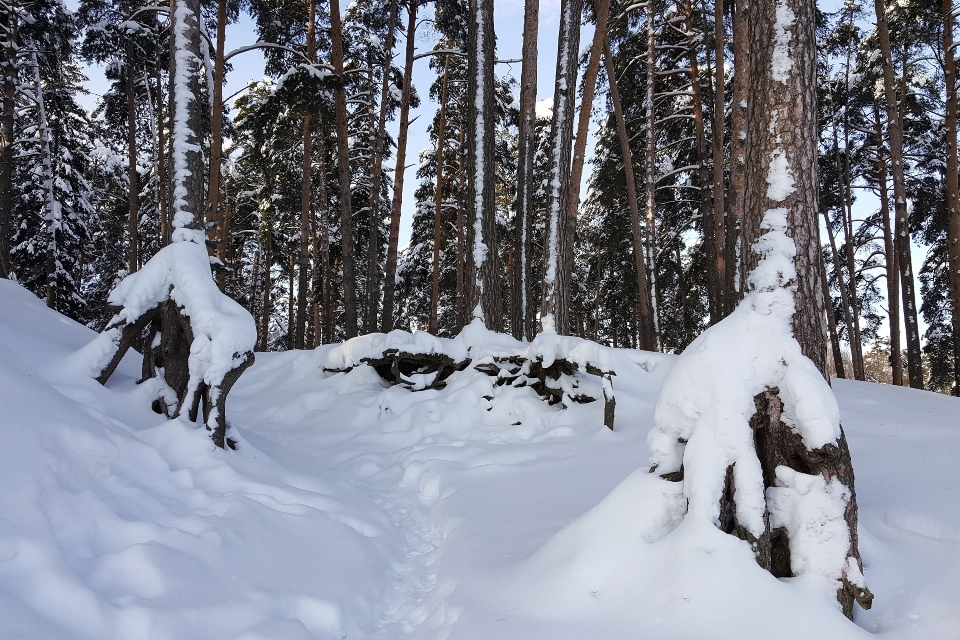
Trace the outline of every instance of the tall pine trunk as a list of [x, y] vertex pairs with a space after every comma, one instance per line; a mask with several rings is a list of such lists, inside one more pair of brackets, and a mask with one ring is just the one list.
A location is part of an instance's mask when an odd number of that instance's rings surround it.
[[[308, 111], [303, 117], [303, 144], [301, 168], [301, 189], [300, 232], [296, 321], [294, 335], [294, 348], [301, 349], [305, 347], [305, 338], [308, 310], [307, 299], [309, 260], [309, 252], [308, 248], [311, 238], [312, 196], [312, 115]], [[316, 20], [314, 0], [307, 0], [307, 57], [311, 64], [315, 62], [315, 24]], [[226, 0], [220, 0], [221, 4]]]
[[9, 278], [15, 272], [10, 242], [13, 231], [13, 209], [14, 119], [16, 96], [17, 69], [18, 11], [7, 10], [3, 12], [6, 32], [6, 37], [2, 49], [2, 62], [3, 84], [2, 91], [3, 107], [0, 124], [0, 277]]
[[125, 47], [125, 93], [127, 112], [127, 144], [128, 164], [127, 168], [128, 184], [128, 273], [135, 273], [139, 267], [138, 252], [139, 246], [138, 226], [139, 214], [138, 208], [139, 190], [139, 178], [137, 166], [138, 152], [137, 138], [136, 87], [136, 81], [134, 65], [133, 47], [128, 38]]
[[339, 0], [330, 0], [331, 42], [332, 53], [331, 58], [336, 78], [334, 94], [335, 110], [335, 124], [337, 140], [337, 157], [341, 221], [340, 228], [342, 252], [344, 314], [344, 332], [346, 340], [357, 336], [356, 278], [355, 267], [353, 218], [351, 199], [351, 183], [349, 159], [349, 140], [345, 86], [342, 27]]
[[742, 264], [746, 252], [742, 240], [744, 212], [745, 165], [746, 153], [746, 117], [750, 86], [748, 57], [749, 51], [748, 26], [746, 22], [747, 0], [735, 0], [733, 16], [733, 48], [734, 56], [733, 103], [731, 115], [731, 133], [729, 211], [736, 233], [732, 241], [728, 233], [728, 279], [729, 285], [727, 293], [731, 310], [742, 299], [745, 286], [745, 276]]
[[947, 160], [945, 173], [947, 192], [948, 218], [948, 260], [953, 338], [954, 373], [954, 395], [960, 396], [960, 184], [958, 184], [958, 142], [957, 127], [958, 123], [957, 78], [957, 63], [955, 54], [953, 33], [955, 17], [951, 0], [944, 0], [941, 9], [943, 16], [943, 43], [946, 96], [946, 115], [945, 124], [947, 139]]
[[[224, 56], [225, 32], [227, 17], [227, 0], [217, 0], [217, 23], [213, 77], [213, 85], [210, 89], [213, 93], [210, 117], [210, 154], [209, 158], [206, 214], [208, 251], [222, 262], [224, 257], [224, 247], [220, 240], [225, 222], [222, 218], [223, 213], [221, 204], [221, 176], [223, 140], [222, 135], [223, 107], [223, 90], [225, 66]], [[217, 274], [218, 285], [223, 290], [225, 279], [225, 273], [221, 267]]]
[[468, 298], [473, 318], [480, 319], [486, 327], [494, 331], [502, 331], [503, 325], [499, 270], [499, 258], [496, 223], [495, 165], [494, 144], [496, 133], [495, 94], [495, 69], [494, 0], [471, 0], [468, 40], [471, 54], [468, 58], [468, 137], [468, 210], [471, 214], [472, 230], [472, 247], [468, 255], [469, 275], [473, 281], [468, 290]]
[[[747, 9], [750, 34], [750, 75], [753, 87], [748, 105], [748, 126], [745, 203], [745, 239], [748, 247], [761, 235], [761, 223], [770, 210], [786, 209], [787, 233], [796, 246], [795, 264], [793, 331], [802, 351], [828, 380], [821, 254], [817, 220], [818, 202], [815, 0], [786, 0], [776, 3], [751, 3]], [[844, 515], [849, 536], [847, 561], [862, 569], [857, 538], [857, 507], [852, 464], [842, 426], [837, 444], [810, 451], [781, 418], [783, 405], [775, 388], [756, 397], [757, 412], [751, 420], [766, 488], [773, 485], [776, 467], [784, 465], [804, 473], [839, 480], [850, 492]], [[789, 535], [785, 529], [768, 530], [755, 545], [758, 562], [778, 577], [794, 576]], [[872, 594], [851, 582], [845, 570], [837, 596], [845, 615], [852, 617], [854, 600], [869, 608]], [[753, 250], [748, 255], [750, 268], [757, 266], [760, 257]], [[775, 52], [789, 63], [773, 64]], [[770, 175], [775, 165], [784, 168], [775, 176]]]
[[385, 273], [381, 327], [382, 332], [390, 332], [394, 326], [394, 313], [396, 278], [400, 222], [401, 217], [409, 118], [409, 106], [412, 89], [412, 73], [414, 60], [417, 2], [411, 1], [408, 7], [408, 22], [406, 34], [406, 49], [403, 85], [400, 108], [400, 122], [397, 145], [389, 237]]
[[565, 228], [563, 221], [570, 192], [570, 166], [580, 33], [580, 18], [583, 0], [561, 0], [561, 6], [557, 66], [552, 125], [552, 143], [550, 149], [551, 178], [548, 182], [546, 250], [545, 258], [544, 293], [541, 313], [544, 330], [554, 330], [562, 334], [567, 333], [568, 298], [570, 282], [563, 278], [566, 272], [563, 266], [563, 253], [567, 246], [566, 240], [563, 236]]
[[875, 125], [874, 133], [877, 145], [877, 178], [880, 196], [880, 209], [883, 229], [885, 264], [885, 271], [887, 287], [888, 317], [891, 351], [890, 358], [892, 370], [892, 380], [894, 385], [902, 386], [904, 382], [900, 337], [900, 306], [899, 271], [894, 239], [891, 225], [886, 161], [884, 157], [884, 139], [879, 106], [875, 102], [873, 106]]
[[440, 249], [443, 225], [442, 219], [443, 215], [444, 161], [446, 114], [449, 68], [449, 58], [445, 57], [437, 137], [437, 153], [436, 157], [437, 171], [435, 199], [433, 245], [430, 309], [428, 331], [435, 336], [438, 330], [439, 282], [440, 264]]
[[711, 317], [714, 322], [730, 313], [726, 288], [726, 263], [725, 259], [726, 243], [725, 234], [726, 230], [724, 176], [725, 87], [725, 75], [724, 71], [725, 57], [725, 33], [723, 17], [723, 0], [714, 0], [714, 37], [715, 51], [713, 113], [711, 130], [712, 146], [712, 167], [713, 179], [712, 190], [714, 231], [713, 232], [715, 261], [713, 266], [714, 282], [715, 308]]
[[637, 348], [650, 351], [656, 350], [656, 337], [650, 300], [650, 290], [646, 270], [646, 262], [644, 258], [643, 240], [640, 222], [639, 209], [632, 155], [617, 84], [617, 78], [608, 41], [604, 44], [604, 60], [619, 138], [624, 169], [628, 203], [630, 209], [634, 264], [637, 278], [636, 306], [638, 343]]
[[906, 336], [909, 381], [912, 388], [923, 388], [923, 377], [921, 359], [921, 352], [910, 244], [903, 146], [903, 133], [901, 119], [901, 110], [895, 86], [895, 80], [888, 27], [883, 0], [875, 0], [875, 7], [882, 65], [887, 118], [887, 134], [890, 146], [891, 168], [894, 188], [895, 244], [899, 267], [903, 304], [904, 325]]
[[522, 56], [522, 67], [520, 84], [517, 192], [514, 246], [514, 258], [511, 289], [512, 303], [511, 327], [514, 338], [532, 340], [535, 333], [533, 308], [530, 299], [530, 253], [534, 213], [533, 208], [537, 186], [534, 180], [536, 145], [535, 127], [536, 123], [537, 70], [538, 52], [539, 0], [526, 0], [525, 5]]

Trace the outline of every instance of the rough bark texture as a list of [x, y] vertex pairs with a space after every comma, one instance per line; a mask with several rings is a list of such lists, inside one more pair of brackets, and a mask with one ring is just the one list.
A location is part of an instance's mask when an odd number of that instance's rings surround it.
[[580, 32], [580, 17], [584, 0], [562, 0], [561, 4], [556, 79], [552, 125], [552, 141], [550, 152], [551, 179], [548, 184], [547, 223], [544, 294], [541, 316], [552, 316], [556, 331], [562, 334], [567, 333], [569, 281], [563, 277], [573, 271], [564, 267], [564, 261], [573, 257], [564, 255], [566, 247], [564, 216], [570, 194], [570, 165]]
[[408, 9], [408, 22], [406, 34], [406, 53], [403, 85], [400, 109], [400, 121], [397, 145], [390, 227], [385, 273], [381, 328], [382, 332], [388, 332], [394, 328], [394, 311], [399, 233], [404, 181], [407, 140], [407, 132], [409, 121], [409, 105], [412, 87], [412, 74], [415, 45], [415, 37], [417, 6], [416, 2], [410, 2]]
[[895, 245], [898, 260], [903, 300], [904, 329], [906, 334], [909, 381], [912, 388], [923, 388], [923, 378], [921, 360], [921, 349], [915, 301], [915, 291], [911, 257], [903, 149], [903, 134], [899, 100], [896, 92], [889, 33], [883, 0], [875, 0], [875, 9], [877, 20], [877, 29], [882, 65], [887, 121], [887, 134], [890, 146], [891, 170], [894, 185]]
[[349, 160], [349, 137], [348, 132], [346, 98], [344, 86], [344, 66], [341, 15], [339, 0], [330, 0], [329, 6], [331, 26], [332, 60], [336, 81], [334, 93], [335, 111], [335, 123], [337, 139], [337, 157], [341, 222], [344, 311], [344, 338], [349, 339], [357, 335], [356, 283], [355, 272], [354, 235], [351, 196], [351, 182]]
[[957, 80], [957, 64], [954, 49], [954, 40], [953, 33], [955, 17], [951, 0], [944, 0], [941, 9], [943, 16], [943, 43], [946, 92], [946, 110], [947, 160], [945, 175], [947, 190], [948, 220], [948, 262], [952, 318], [954, 362], [954, 395], [960, 396], [960, 184], [958, 184], [958, 159], [957, 132], [958, 108], [956, 84]]
[[[318, 173], [317, 189], [319, 238], [319, 257], [322, 268], [321, 298], [322, 302], [321, 321], [321, 343], [330, 343], [335, 341], [334, 301], [332, 270], [329, 243], [330, 236], [329, 227], [329, 202], [327, 190], [327, 181], [326, 142], [329, 137], [325, 134], [321, 136], [317, 155]], [[325, 127], [321, 126], [321, 130], [325, 131]]]
[[[207, 237], [207, 246], [209, 254], [223, 260], [223, 247], [219, 241], [223, 225], [221, 201], [222, 133], [223, 110], [224, 60], [225, 32], [227, 17], [227, 7], [226, 0], [217, 0], [217, 27], [213, 76], [213, 96], [210, 117], [210, 147], [206, 209]], [[222, 291], [223, 275], [221, 270], [217, 275]]]
[[[787, 0], [782, 3], [751, 3], [747, 9], [752, 47], [749, 58], [753, 91], [748, 106], [745, 218], [746, 242], [750, 247], [761, 234], [760, 223], [768, 209], [787, 208], [788, 234], [797, 246], [796, 265], [794, 334], [804, 352], [828, 379], [824, 319], [823, 278], [817, 220], [816, 53], [815, 26], [815, 4], [813, 0]], [[858, 549], [856, 497], [852, 464], [842, 428], [838, 442], [813, 451], [807, 449], [794, 431], [781, 418], [782, 405], [775, 388], [756, 397], [756, 412], [751, 421], [766, 486], [772, 485], [776, 466], [785, 465], [803, 473], [839, 479], [851, 492], [845, 515], [850, 537], [849, 557], [862, 567]], [[779, 577], [792, 575], [786, 531], [768, 530], [756, 544], [758, 562]], [[786, 31], [790, 35], [789, 54], [792, 64], [785, 74], [775, 74], [772, 66], [777, 12], [784, 6], [795, 14]], [[767, 180], [772, 159], [781, 153], [785, 155], [795, 188], [781, 200], [770, 199]], [[872, 596], [869, 591], [853, 586], [844, 575], [837, 597], [846, 616], [851, 617], [855, 600], [868, 609]], [[748, 258], [751, 268], [757, 264], [760, 257], [751, 251]]]
[[514, 264], [511, 289], [512, 303], [511, 329], [515, 338], [532, 340], [535, 333], [534, 314], [530, 299], [531, 284], [530, 253], [534, 212], [533, 205], [537, 184], [533, 181], [536, 146], [535, 130], [536, 120], [535, 108], [536, 100], [538, 52], [539, 0], [526, 0], [525, 7], [519, 104], [520, 108], [519, 119], [518, 162], [516, 213], [514, 245]]
[[745, 164], [746, 158], [746, 118], [750, 84], [748, 55], [749, 51], [748, 26], [746, 22], [747, 0], [735, 0], [733, 19], [733, 46], [734, 58], [733, 103], [731, 115], [731, 131], [729, 211], [736, 234], [728, 234], [728, 280], [729, 284], [727, 292], [731, 309], [735, 307], [742, 298], [745, 288], [743, 261], [746, 251], [742, 242], [742, 234], [744, 214]]
[[714, 266], [715, 298], [715, 307], [711, 318], [715, 322], [730, 312], [727, 293], [725, 289], [726, 277], [725, 273], [726, 267], [725, 255], [726, 243], [725, 235], [726, 227], [725, 213], [724, 170], [725, 91], [724, 54], [725, 32], [723, 18], [723, 0], [714, 0], [714, 42], [715, 48], [713, 112], [711, 138], [712, 136], [712, 164], [713, 182], [712, 186], [715, 259]]
[[468, 209], [471, 213], [472, 245], [468, 250], [468, 262], [474, 269], [467, 271], [475, 283], [468, 290], [468, 310], [472, 309], [473, 317], [481, 319], [486, 327], [495, 331], [503, 331], [503, 317], [496, 222], [495, 166], [494, 144], [496, 133], [494, 65], [495, 61], [494, 0], [470, 0], [472, 8], [468, 40], [475, 55], [470, 55], [468, 91], [469, 111], [468, 126], [469, 144], [468, 163]]
[[650, 290], [646, 269], [633, 162], [623, 111], [618, 89], [616, 73], [608, 41], [604, 42], [604, 59], [610, 94], [613, 105], [624, 169], [628, 200], [630, 210], [634, 265], [637, 278], [637, 299], [636, 304], [638, 344], [639, 349], [651, 351], [656, 350], [656, 338], [650, 300]]

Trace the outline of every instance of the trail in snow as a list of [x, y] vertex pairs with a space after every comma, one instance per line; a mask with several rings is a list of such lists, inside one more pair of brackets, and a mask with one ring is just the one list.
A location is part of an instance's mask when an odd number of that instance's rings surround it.
[[856, 468], [865, 572], [877, 601], [851, 625], [821, 593], [759, 571], [742, 541], [683, 523], [677, 527], [676, 487], [646, 473], [648, 434], [661, 381], [674, 358], [624, 350], [609, 351], [617, 400], [616, 432], [602, 427], [602, 402], [564, 410], [548, 406], [530, 390], [492, 386], [492, 378], [467, 370], [454, 375], [442, 391], [387, 388], [369, 367], [331, 376], [321, 370], [328, 350], [260, 355], [233, 392], [227, 411], [241, 443], [237, 452], [216, 450], [205, 432], [181, 421], [167, 421], [148, 410], [155, 389], [137, 384], [138, 362], [127, 358], [106, 389], [69, 369], [70, 356], [94, 334], [56, 314], [15, 284], [0, 283], [0, 638], [279, 640], [370, 638], [377, 640], [651, 638], [865, 638], [864, 628], [882, 638], [914, 640], [959, 638], [960, 622], [960, 429], [957, 398], [843, 380], [834, 383]]

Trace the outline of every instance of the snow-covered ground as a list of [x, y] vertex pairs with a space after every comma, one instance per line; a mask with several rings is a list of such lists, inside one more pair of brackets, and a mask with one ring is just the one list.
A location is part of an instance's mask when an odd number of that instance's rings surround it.
[[136, 386], [140, 363], [131, 353], [106, 388], [81, 375], [72, 355], [95, 334], [57, 314], [13, 283], [0, 279], [0, 638], [183, 639], [415, 638], [540, 639], [867, 638], [960, 639], [960, 400], [925, 392], [841, 380], [834, 383], [854, 460], [866, 580], [877, 598], [871, 612], [857, 611], [857, 627], [846, 620], [828, 598], [798, 581], [779, 581], [758, 568], [744, 542], [684, 520], [676, 486], [648, 473], [647, 439], [659, 387], [674, 358], [624, 350], [610, 351], [617, 402], [615, 432], [603, 428], [602, 401], [563, 410], [548, 406], [528, 388], [494, 387], [491, 378], [469, 369], [452, 375], [443, 391], [387, 388], [368, 366], [333, 375], [321, 371], [334, 346], [306, 352], [260, 354], [229, 397], [228, 415], [240, 444], [237, 451], [216, 450], [205, 431], [181, 421], [166, 421], [148, 408], [157, 389], [149, 382]]

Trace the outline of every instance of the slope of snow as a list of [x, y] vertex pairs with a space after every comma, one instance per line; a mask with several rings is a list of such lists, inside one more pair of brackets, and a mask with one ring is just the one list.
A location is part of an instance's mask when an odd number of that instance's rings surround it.
[[443, 391], [388, 388], [368, 366], [332, 375], [321, 370], [337, 346], [302, 352], [260, 354], [232, 392], [227, 412], [241, 443], [237, 451], [217, 450], [204, 431], [182, 421], [166, 421], [148, 409], [155, 390], [135, 385], [140, 363], [126, 360], [106, 388], [70, 373], [63, 364], [95, 334], [56, 314], [12, 282], [0, 283], [0, 638], [328, 639], [564, 638], [831, 638], [947, 639], [960, 637], [960, 408], [958, 399], [907, 389], [841, 381], [834, 384], [857, 472], [861, 549], [876, 607], [850, 624], [821, 592], [794, 581], [776, 579], [757, 568], [747, 545], [693, 519], [683, 520], [677, 486], [647, 473], [647, 442], [659, 386], [674, 358], [625, 350], [597, 349], [616, 372], [616, 432], [602, 426], [602, 401], [563, 409], [548, 406], [528, 388], [494, 387], [494, 379], [469, 369], [452, 375]]

